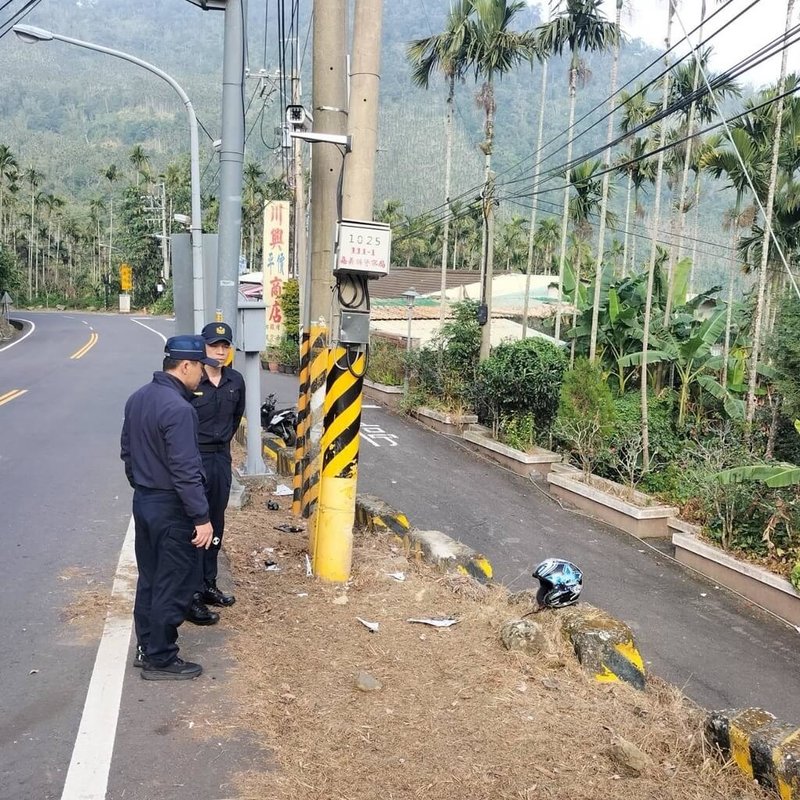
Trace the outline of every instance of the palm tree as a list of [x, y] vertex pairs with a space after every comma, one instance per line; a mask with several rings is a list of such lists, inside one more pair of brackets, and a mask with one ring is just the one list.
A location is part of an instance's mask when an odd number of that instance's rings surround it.
[[[650, 458], [649, 441], [649, 413], [647, 392], [648, 380], [648, 354], [654, 282], [658, 249], [658, 237], [662, 183], [664, 172], [665, 151], [661, 149], [658, 155], [655, 183], [655, 191], [651, 243], [643, 324], [642, 349], [640, 372], [642, 435], [642, 467], [644, 472], [649, 471]], [[666, 34], [666, 53], [671, 49], [671, 29], [677, 0], [668, 0], [668, 14]], [[669, 101], [669, 72], [663, 77], [662, 114], [666, 112]], [[660, 149], [667, 135], [663, 121], [658, 127], [656, 146]]]
[[262, 208], [261, 191], [261, 181], [266, 175], [257, 163], [251, 161], [245, 164], [243, 172], [244, 193], [243, 202], [245, 219], [249, 225], [249, 242], [250, 248], [249, 269], [252, 273], [254, 268], [255, 246], [255, 236], [254, 227], [258, 220], [259, 214]]
[[[468, 20], [467, 47], [468, 64], [474, 69], [476, 78], [483, 77], [484, 83], [478, 96], [478, 101], [485, 113], [485, 141], [480, 145], [485, 157], [484, 182], [484, 229], [485, 245], [482, 257], [482, 266], [484, 293], [483, 301], [491, 308], [493, 244], [491, 233], [494, 201], [491, 163], [494, 141], [494, 126], [495, 104], [494, 81], [497, 76], [501, 77], [523, 61], [530, 61], [537, 53], [536, 38], [532, 32], [518, 32], [511, 29], [516, 16], [527, 7], [524, 0], [472, 0], [473, 14]], [[488, 358], [490, 348], [491, 322], [489, 313], [482, 329], [480, 358]]]
[[542, 68], [540, 92], [540, 105], [538, 121], [538, 130], [536, 144], [536, 150], [534, 154], [535, 162], [532, 189], [532, 201], [529, 232], [528, 252], [523, 307], [522, 332], [522, 339], [527, 338], [527, 331], [530, 285], [530, 277], [534, 260], [534, 251], [536, 228], [536, 223], [539, 201], [539, 179], [541, 168], [544, 126], [547, 93], [548, 59], [540, 59]]
[[109, 235], [107, 277], [110, 277], [112, 260], [113, 232], [113, 183], [118, 180], [119, 174], [116, 165], [112, 163], [100, 174], [109, 182]]
[[504, 271], [519, 270], [525, 264], [525, 244], [528, 238], [527, 221], [520, 215], [514, 214], [508, 222], [502, 226], [499, 237], [499, 249], [505, 264]]
[[[537, 29], [537, 44], [539, 52], [548, 56], [559, 55], [567, 48], [571, 56], [569, 70], [569, 122], [567, 132], [568, 137], [566, 163], [571, 167], [574, 132], [575, 109], [578, 77], [581, 70], [580, 53], [601, 51], [613, 46], [619, 41], [619, 30], [616, 25], [606, 20], [601, 12], [602, 0], [559, 0], [558, 12], [554, 18]], [[560, 304], [563, 284], [569, 214], [570, 185], [567, 181], [564, 193], [561, 238], [561, 250], [559, 260], [559, 299]], [[561, 314], [559, 305], [556, 312], [555, 337], [560, 338]]]
[[[712, 50], [707, 49], [697, 57], [693, 57], [673, 70], [671, 78], [671, 104], [685, 103], [687, 96], [692, 98], [679, 128], [680, 134], [693, 137], [696, 122], [709, 123], [716, 115], [717, 102], [727, 96], [740, 96], [740, 90], [733, 81], [721, 81], [707, 74], [707, 64]], [[687, 193], [689, 173], [693, 159], [694, 138], [689, 138], [684, 145], [682, 170], [677, 199], [674, 210], [677, 214], [679, 222], [677, 240], [677, 248], [671, 248], [668, 279], [668, 289], [664, 312], [665, 325], [671, 315], [673, 300], [673, 268], [676, 261], [680, 261], [682, 255], [686, 213], [690, 207], [687, 203]], [[702, 73], [713, 87], [713, 94], [707, 91], [698, 93]], [[705, 15], [706, 2], [701, 0], [701, 30]]]
[[92, 267], [92, 275], [95, 282], [100, 281], [101, 265], [101, 245], [100, 216], [105, 210], [105, 204], [102, 198], [92, 198], [89, 203], [89, 207], [90, 221], [92, 225], [92, 234], [95, 238], [94, 248], [92, 249], [96, 251], [96, 261], [93, 256]]
[[35, 214], [37, 195], [36, 189], [45, 176], [32, 165], [30, 165], [25, 169], [23, 177], [30, 189], [31, 204], [30, 207], [30, 222], [28, 248], [28, 301], [31, 302], [33, 294], [34, 266], [34, 234], [36, 214]]
[[[53, 218], [64, 205], [64, 200], [61, 198], [52, 194], [45, 194], [42, 198], [42, 205], [47, 213], [47, 259], [52, 266], [51, 250], [52, 234], [52, 224]], [[55, 279], [57, 285], [58, 279], [58, 268], [56, 264]], [[44, 261], [42, 267], [43, 283], [44, 281]]]
[[4, 223], [4, 198], [6, 186], [6, 181], [11, 181], [14, 176], [16, 176], [18, 169], [16, 158], [11, 150], [8, 146], [4, 144], [0, 146], [0, 243], [5, 242]]
[[136, 187], [139, 188], [139, 181], [141, 176], [149, 177], [149, 168], [150, 166], [149, 159], [142, 146], [137, 144], [133, 148], [129, 156], [129, 161], [135, 170], [136, 180]]
[[[760, 353], [762, 321], [764, 317], [764, 311], [767, 271], [770, 249], [769, 245], [778, 175], [778, 164], [780, 156], [784, 106], [783, 94], [787, 73], [787, 47], [782, 50], [780, 74], [777, 89], [778, 98], [775, 110], [772, 154], [766, 203], [764, 211], [765, 215], [764, 233], [758, 279], [758, 290], [756, 310], [753, 322], [752, 348], [749, 369], [749, 375], [745, 417], [746, 435], [749, 442], [755, 411], [758, 360]], [[794, 0], [787, 0], [785, 31], [788, 36], [792, 23]]]
[[[604, 157], [605, 174], [603, 176], [597, 251], [595, 270], [596, 275], [590, 341], [589, 360], [594, 363], [596, 355], [597, 336], [599, 320], [600, 291], [602, 282], [600, 278], [602, 273], [605, 244], [605, 239], [610, 181], [611, 148], [607, 147]], [[620, 47], [620, 28], [621, 14], [624, 0], [616, 0], [616, 13], [615, 24], [617, 32], [611, 71], [609, 105], [611, 110], [609, 114], [607, 132], [607, 141], [611, 141], [613, 134], [615, 108]]]
[[[463, 78], [468, 66], [467, 49], [468, 18], [472, 10], [472, 0], [453, 0], [444, 30], [438, 34], [411, 42], [407, 49], [407, 57], [413, 67], [412, 82], [427, 90], [434, 70], [440, 71], [447, 81], [448, 87], [445, 121], [445, 209], [449, 210], [451, 186], [454, 99], [456, 80]], [[441, 285], [440, 322], [444, 323], [446, 303], [446, 274], [448, 255], [450, 218], [448, 213], [444, 220], [443, 240], [441, 262]]]

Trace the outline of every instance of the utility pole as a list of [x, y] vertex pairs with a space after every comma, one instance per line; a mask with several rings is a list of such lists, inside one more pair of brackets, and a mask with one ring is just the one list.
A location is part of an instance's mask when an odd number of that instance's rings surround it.
[[485, 249], [485, 269], [483, 277], [483, 304], [485, 308], [486, 319], [482, 320], [480, 353], [479, 357], [482, 362], [489, 357], [491, 348], [491, 323], [493, 278], [494, 240], [495, 173], [491, 171], [487, 175], [486, 187], [483, 199], [483, 205], [485, 224], [485, 233], [483, 242]]
[[[217, 308], [221, 310], [224, 321], [229, 324], [236, 336], [238, 308], [238, 283], [241, 229], [241, 215], [244, 149], [244, 80], [245, 0], [227, 0], [224, 9], [224, 43], [222, 109], [222, 142], [220, 152], [220, 208], [219, 215]], [[251, 386], [251, 391], [259, 392], [256, 386]]]
[[[316, 141], [312, 145], [310, 275], [303, 286], [300, 378], [293, 511], [307, 519], [315, 513], [319, 498], [321, 461], [320, 444], [322, 435], [333, 283], [332, 270], [336, 225], [339, 215], [340, 176], [343, 168], [343, 154], [336, 144]], [[313, 132], [344, 135], [347, 117], [346, 28], [346, 0], [315, 0], [313, 11], [313, 69], [312, 102]], [[312, 534], [310, 545], [313, 551], [314, 539]]]
[[[366, 323], [360, 336], [344, 336], [344, 312], [336, 345], [330, 348], [325, 403], [325, 427], [321, 444], [322, 464], [319, 502], [313, 528], [314, 542], [312, 564], [316, 576], [333, 581], [345, 581], [350, 577], [358, 466], [361, 406], [369, 322], [367, 278], [363, 275], [339, 274], [336, 278], [340, 285], [346, 281], [348, 296], [361, 298], [348, 306], [348, 319], [359, 318]], [[380, 52], [382, 17], [382, 0], [356, 0], [353, 34], [348, 130], [351, 141], [351, 151], [347, 157], [343, 181], [342, 219], [372, 221], [378, 119]], [[359, 287], [360, 291], [348, 292]]]
[[161, 197], [161, 238], [163, 267], [162, 272], [165, 283], [169, 281], [170, 277], [169, 245], [167, 235], [167, 209], [165, 183], [162, 181], [159, 185]]
[[[306, 229], [306, 209], [302, 154], [302, 140], [294, 139], [293, 177], [294, 185], [294, 204], [295, 208], [294, 229], [295, 272], [294, 276], [302, 286], [306, 286], [308, 275]], [[292, 77], [292, 104], [301, 105], [301, 86], [300, 77], [295, 66]], [[297, 50], [297, 38], [295, 46]]]

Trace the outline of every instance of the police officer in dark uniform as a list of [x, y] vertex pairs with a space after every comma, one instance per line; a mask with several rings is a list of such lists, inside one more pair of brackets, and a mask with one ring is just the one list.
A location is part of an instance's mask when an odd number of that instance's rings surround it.
[[214, 535], [210, 548], [202, 554], [203, 568], [203, 580], [194, 599], [187, 619], [196, 624], [215, 624], [220, 615], [209, 610], [205, 604], [221, 607], [230, 606], [235, 602], [235, 597], [220, 590], [217, 585], [218, 557], [224, 531], [225, 511], [228, 503], [232, 478], [230, 443], [241, 421], [245, 408], [245, 384], [242, 375], [230, 366], [222, 366], [228, 361], [232, 344], [232, 329], [225, 322], [213, 322], [205, 326], [202, 331], [207, 356], [218, 362], [219, 366], [207, 368], [192, 400], [199, 422], [198, 442], [206, 477], [206, 492]]
[[203, 375], [203, 365], [216, 366], [217, 362], [207, 357], [203, 339], [199, 336], [174, 336], [167, 340], [162, 371], [154, 373], [152, 381], [135, 392], [127, 401], [121, 439], [121, 455], [129, 483], [134, 488], [133, 511], [135, 526], [135, 550], [139, 574], [134, 609], [137, 649], [134, 666], [142, 667], [141, 677], [148, 680], [181, 680], [195, 678], [201, 674], [202, 666], [178, 658], [178, 627], [185, 619], [200, 577], [200, 555], [211, 543], [213, 532], [205, 490], [203, 468], [197, 441], [197, 415], [189, 402]]

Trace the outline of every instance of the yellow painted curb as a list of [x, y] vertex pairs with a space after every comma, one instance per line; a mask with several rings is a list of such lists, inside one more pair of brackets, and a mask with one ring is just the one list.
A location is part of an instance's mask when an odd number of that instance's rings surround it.
[[758, 781], [761, 785], [778, 793], [781, 800], [800, 800], [800, 728], [777, 720], [771, 713], [759, 708], [739, 710], [713, 711], [706, 719], [705, 737], [724, 759], [731, 759], [748, 779]]

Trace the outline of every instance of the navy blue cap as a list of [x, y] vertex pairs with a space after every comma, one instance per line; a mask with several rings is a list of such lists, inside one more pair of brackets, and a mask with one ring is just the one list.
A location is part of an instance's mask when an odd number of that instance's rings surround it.
[[219, 366], [218, 361], [207, 357], [205, 347], [205, 341], [202, 336], [194, 335], [180, 335], [171, 337], [167, 340], [164, 353], [168, 357], [177, 360], [186, 360], [199, 361], [204, 364], [215, 367]]
[[232, 344], [232, 329], [227, 323], [221, 322], [213, 322], [204, 326], [201, 333], [202, 337], [206, 343], [211, 344], [221, 341], [225, 341], [228, 345]]

